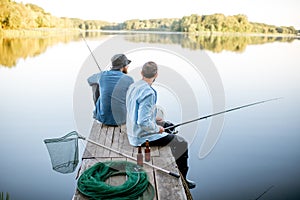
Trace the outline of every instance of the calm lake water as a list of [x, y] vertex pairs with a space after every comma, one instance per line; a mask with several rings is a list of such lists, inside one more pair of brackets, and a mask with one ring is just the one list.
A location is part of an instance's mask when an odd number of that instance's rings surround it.
[[[166, 119], [178, 123], [223, 110], [259, 101], [280, 97], [281, 99], [230, 112], [224, 115], [192, 123], [178, 128], [180, 134], [188, 139], [190, 146], [190, 169], [188, 177], [197, 183], [197, 187], [191, 191], [194, 199], [210, 200], [227, 199], [300, 199], [300, 193], [300, 64], [299, 55], [300, 43], [298, 39], [275, 38], [191, 37], [174, 34], [127, 34], [123, 35], [105, 34], [107, 35], [87, 37], [87, 41], [102, 69], [108, 69], [110, 58], [114, 53], [125, 52], [132, 61], [128, 73], [136, 80], [140, 79], [139, 72], [143, 63], [150, 60], [157, 62], [160, 66], [159, 76], [154, 85], [159, 94], [158, 104], [164, 110]], [[89, 75], [99, 71], [85, 43], [79, 38], [65, 38], [61, 40], [57, 39], [5, 40], [1, 42], [0, 85], [1, 98], [0, 109], [0, 161], [0, 192], [9, 192], [11, 199], [52, 199], [60, 200], [72, 199], [76, 186], [76, 172], [69, 174], [61, 174], [53, 171], [48, 152], [42, 140], [49, 138], [60, 137], [73, 130], [87, 136], [91, 127], [93, 105], [91, 91], [85, 80]], [[80, 150], [84, 149], [84, 143], [80, 142]]]

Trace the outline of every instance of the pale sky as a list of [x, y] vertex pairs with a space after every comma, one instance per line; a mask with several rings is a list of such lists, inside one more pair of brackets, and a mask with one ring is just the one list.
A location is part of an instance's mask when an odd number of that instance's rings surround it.
[[144, 1], [140, 0], [108, 0], [104, 1], [98, 0], [53, 0], [49, 1], [43, 0], [15, 0], [16, 2], [31, 3], [35, 4], [41, 7], [46, 11], [57, 17], [71, 17], [85, 19], [94, 19], [103, 20], [111, 22], [122, 22], [129, 19], [174, 18], [181, 18], [181, 17], [193, 14], [209, 14], [222, 13], [226, 15], [245, 14], [250, 22], [260, 22], [280, 26], [293, 26], [297, 29], [300, 29], [300, 0], [242, 0], [238, 1], [234, 0], [153, 0]]

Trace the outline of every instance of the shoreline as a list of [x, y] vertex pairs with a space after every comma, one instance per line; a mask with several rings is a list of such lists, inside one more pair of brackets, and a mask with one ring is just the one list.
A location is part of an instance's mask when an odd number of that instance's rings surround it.
[[146, 33], [150, 33], [169, 34], [177, 34], [186, 35], [205, 36], [233, 36], [231, 37], [237, 36], [237, 37], [241, 36], [246, 37], [246, 36], [255, 37], [265, 36], [272, 37], [299, 37], [300, 35], [290, 34], [280, 34], [260, 33], [251, 33], [235, 32], [237, 33], [229, 32], [183, 32], [163, 31], [146, 31], [140, 30], [142, 31], [135, 30], [131, 31], [123, 30], [87, 30], [87, 32], [114, 33], [142, 33], [140, 34]]
[[299, 38], [300, 35], [296, 34], [281, 34], [259, 33], [251, 33], [235, 32], [237, 33], [229, 32], [190, 32], [192, 33], [186, 32], [160, 31], [131, 30], [129, 31], [127, 30], [85, 30], [73, 28], [37, 28], [33, 29], [29, 29], [11, 30], [0, 30], [0, 39], [5, 38], [22, 38], [27, 37], [25, 38], [36, 37], [51, 37], [74, 34], [79, 34], [83, 32], [114, 33], [118, 33], [129, 34], [133, 33], [138, 34], [152, 33], [167, 34], [173, 34], [192, 35], [197, 37], [202, 36], [219, 36], [242, 37], [288, 37]]
[[78, 34], [80, 33], [80, 29], [62, 28], [37, 28], [33, 29], [29, 29], [3, 30], [2, 28], [2, 34], [0, 34], [0, 38], [6, 38], [10, 39], [15, 38], [26, 38], [37, 37], [41, 38], [46, 37], [56, 37], [68, 34]]

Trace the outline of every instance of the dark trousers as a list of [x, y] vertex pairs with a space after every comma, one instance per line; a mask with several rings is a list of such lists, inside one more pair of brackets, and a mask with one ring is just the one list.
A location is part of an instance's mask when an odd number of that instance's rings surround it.
[[[188, 144], [186, 140], [178, 135], [172, 134], [168, 134], [168, 135], [164, 137], [157, 140], [151, 141], [149, 143], [150, 147], [153, 146], [164, 146], [169, 145], [171, 148], [172, 153], [175, 159], [179, 170], [183, 176], [185, 178], [186, 178], [188, 170]], [[145, 145], [144, 143], [143, 146]]]

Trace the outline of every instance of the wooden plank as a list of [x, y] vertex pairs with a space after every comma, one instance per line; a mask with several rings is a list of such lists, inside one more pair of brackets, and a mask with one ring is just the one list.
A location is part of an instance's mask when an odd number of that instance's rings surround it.
[[[180, 178], [176, 178], [158, 170], [155, 170], [155, 176], [158, 200], [171, 199], [186, 200], [187, 198], [185, 194], [184, 188]], [[174, 157], [172, 156], [170, 147], [166, 146], [166, 147], [159, 148], [160, 152], [160, 155], [165, 155], [163, 156], [157, 157], [153, 157], [153, 164], [157, 166], [159, 166], [165, 169], [179, 174], [179, 173]]]
[[[91, 137], [93, 141], [98, 141], [102, 131], [105, 131], [101, 128], [103, 128], [102, 124], [98, 122], [95, 119], [96, 123], [96, 127], [94, 129], [92, 128], [90, 135], [90, 139]], [[96, 145], [91, 143], [87, 143], [92, 145], [90, 149], [90, 152], [94, 158], [95, 157], [97, 156], [97, 151], [99, 150], [99, 146]], [[89, 149], [87, 148], [86, 148], [87, 150]]]
[[[113, 140], [114, 131], [114, 127], [112, 127], [106, 126], [107, 129], [105, 138], [104, 139], [104, 144], [106, 147], [111, 148]], [[105, 148], [104, 147], [103, 154], [102, 152], [101, 157], [109, 157], [110, 155], [110, 150], [109, 150]]]
[[85, 196], [82, 194], [76, 189], [75, 193], [72, 199], [73, 200], [88, 200], [90, 199], [86, 196]]
[[121, 128], [120, 139], [121, 137], [123, 138], [119, 141], [123, 143], [120, 143], [120, 150], [121, 152], [130, 156], [134, 156], [133, 154], [135, 147], [132, 147], [129, 143], [126, 132], [126, 125], [122, 125]]
[[[157, 200], [157, 197], [156, 184], [154, 172], [154, 169], [153, 168], [149, 166], [144, 164], [143, 168], [147, 173], [150, 184], [154, 187], [154, 190], [155, 194], [154, 199]], [[153, 160], [151, 158], [150, 163], [153, 164]]]
[[[97, 146], [91, 143], [87, 142], [85, 150], [82, 157], [83, 159], [87, 158], [91, 158], [95, 156], [95, 151], [96, 153]], [[89, 134], [89, 139], [90, 139], [95, 141], [97, 136], [99, 135], [101, 130], [102, 124], [100, 123], [95, 120], [94, 119], [93, 125], [91, 129], [90, 136]]]
[[[121, 127], [119, 126], [117, 127], [115, 127], [113, 135], [113, 139], [112, 143], [111, 148], [115, 150], [120, 151], [120, 144], [119, 146], [120, 137]], [[121, 155], [113, 152], [110, 152], [110, 157], [122, 157]]]
[[[99, 143], [100, 144], [105, 145], [106, 136], [107, 132], [108, 126], [102, 125], [102, 127], [99, 135], [96, 137], [95, 142]], [[104, 148], [98, 145], [95, 145], [97, 149], [96, 148], [95, 156], [96, 158], [101, 157], [103, 157]]]
[[151, 156], [156, 156], [156, 157], [160, 156], [160, 153], [157, 146], [153, 146], [149, 148], [151, 149]]

